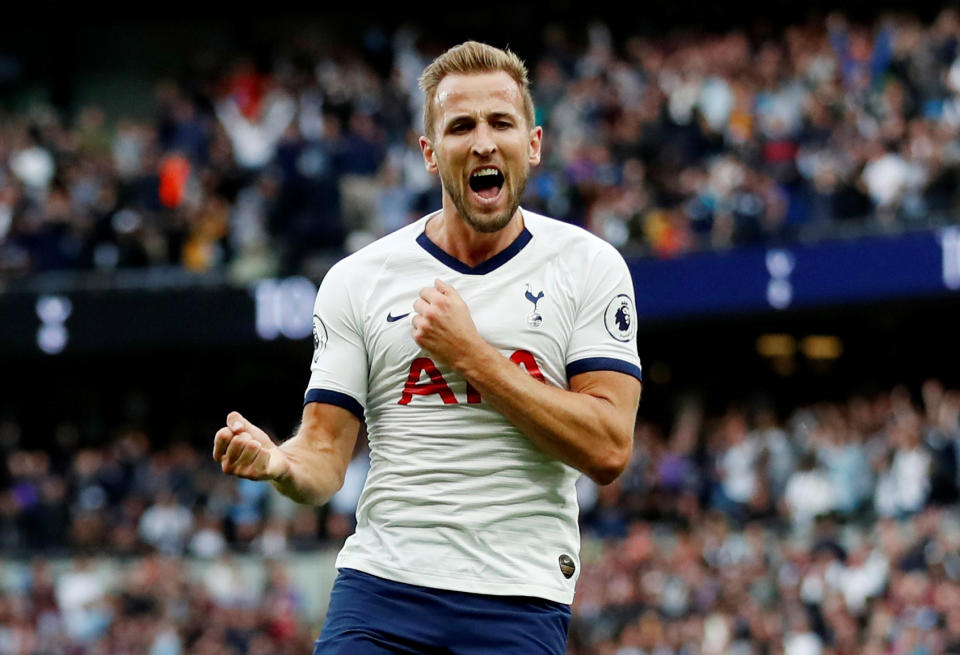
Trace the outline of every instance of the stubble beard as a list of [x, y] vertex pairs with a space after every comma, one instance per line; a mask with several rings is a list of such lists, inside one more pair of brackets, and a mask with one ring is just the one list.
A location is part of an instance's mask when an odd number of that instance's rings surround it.
[[459, 214], [468, 225], [479, 233], [494, 233], [500, 231], [508, 225], [519, 208], [521, 198], [525, 189], [530, 169], [526, 169], [519, 180], [515, 189], [505, 175], [504, 186], [500, 193], [508, 193], [510, 202], [506, 212], [486, 218], [479, 217], [472, 213], [466, 203], [466, 189], [457, 183], [457, 180], [448, 179], [448, 175], [441, 172], [441, 181]]

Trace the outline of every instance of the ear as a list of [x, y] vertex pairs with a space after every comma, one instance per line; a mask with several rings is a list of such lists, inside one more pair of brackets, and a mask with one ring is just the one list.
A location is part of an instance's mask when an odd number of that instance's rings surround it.
[[432, 144], [426, 136], [419, 136], [419, 143], [424, 161], [425, 169], [432, 174], [438, 174], [438, 168], [436, 162], [434, 149]]
[[532, 166], [538, 166], [541, 160], [541, 151], [543, 131], [541, 126], [535, 126], [530, 132], [530, 139], [529, 144], [530, 148], [529, 163]]

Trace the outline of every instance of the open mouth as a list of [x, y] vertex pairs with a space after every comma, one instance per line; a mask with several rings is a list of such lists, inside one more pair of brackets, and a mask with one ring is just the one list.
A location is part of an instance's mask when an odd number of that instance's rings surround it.
[[484, 199], [492, 199], [498, 196], [505, 180], [502, 172], [495, 168], [491, 167], [474, 170], [469, 181], [470, 188], [479, 196]]

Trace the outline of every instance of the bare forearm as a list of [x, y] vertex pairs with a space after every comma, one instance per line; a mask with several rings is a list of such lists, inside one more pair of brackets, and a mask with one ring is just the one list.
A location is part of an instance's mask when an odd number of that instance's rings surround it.
[[324, 505], [342, 486], [345, 470], [341, 465], [333, 448], [318, 445], [312, 447], [299, 433], [282, 444], [279, 449], [283, 454], [285, 462], [285, 470], [272, 481], [273, 486], [281, 493], [299, 503], [317, 505]]
[[345, 408], [311, 401], [304, 406], [302, 422], [297, 434], [282, 445], [277, 445], [267, 433], [235, 411], [228, 413], [226, 425], [218, 430], [214, 437], [213, 459], [219, 463], [224, 473], [251, 480], [269, 481], [283, 494], [301, 503], [320, 504], [326, 503], [342, 484], [360, 426], [360, 420]]
[[631, 453], [636, 405], [639, 388], [626, 411], [617, 408], [611, 398], [591, 394], [589, 389], [582, 391], [570, 391], [545, 384], [531, 377], [486, 343], [472, 352], [468, 360], [454, 364], [481, 394], [486, 402], [503, 415], [544, 452], [585, 473], [599, 483], [606, 484], [616, 478], [626, 465]]

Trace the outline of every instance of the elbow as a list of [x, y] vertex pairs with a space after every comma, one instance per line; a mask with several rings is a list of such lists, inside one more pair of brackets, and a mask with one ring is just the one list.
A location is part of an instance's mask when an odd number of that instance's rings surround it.
[[335, 477], [333, 487], [329, 495], [331, 497], [335, 494], [341, 490], [345, 482], [346, 468], [344, 467], [343, 469], [338, 471]]
[[313, 500], [313, 504], [320, 506], [327, 504], [338, 491], [342, 488], [345, 481], [346, 467], [338, 468], [333, 473], [330, 479], [317, 490]]
[[627, 467], [629, 463], [631, 455], [631, 449], [628, 447], [624, 448], [614, 448], [601, 459], [597, 460], [586, 473], [597, 484], [603, 486], [610, 484], [616, 480], [624, 471]]
[[597, 484], [601, 486], [609, 485], [621, 475], [625, 468], [620, 466], [611, 465], [609, 466], [599, 466], [588, 472], [588, 476]]
[[332, 479], [325, 483], [317, 483], [303, 490], [301, 499], [293, 498], [300, 503], [318, 507], [326, 505], [338, 491], [342, 488], [344, 481], [342, 477]]

